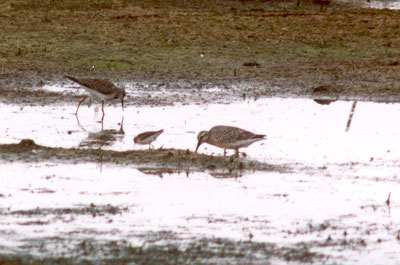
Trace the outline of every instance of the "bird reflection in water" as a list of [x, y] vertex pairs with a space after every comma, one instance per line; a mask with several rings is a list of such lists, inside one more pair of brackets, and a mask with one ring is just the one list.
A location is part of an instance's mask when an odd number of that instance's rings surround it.
[[[189, 169], [185, 170], [181, 170], [163, 167], [141, 167], [137, 168], [137, 170], [144, 174], [157, 176], [160, 178], [164, 178], [165, 175], [179, 174], [184, 173], [188, 179], [191, 173], [200, 173], [200, 171], [192, 170]], [[243, 177], [243, 170], [236, 170], [230, 169], [228, 170], [221, 170], [208, 172], [209, 175], [216, 179], [237, 179]]]
[[122, 140], [125, 134], [123, 127], [124, 117], [122, 117], [122, 120], [120, 124], [120, 128], [118, 130], [114, 129], [108, 129], [104, 130], [102, 125], [102, 130], [95, 132], [89, 132], [87, 137], [80, 142], [79, 147], [101, 148], [103, 147], [110, 146], [116, 142], [118, 140]]
[[184, 171], [183, 170], [179, 170], [163, 167], [158, 167], [160, 168], [154, 167], [139, 167], [141, 168], [137, 168], [137, 170], [147, 175], [153, 175], [163, 178], [165, 174], [171, 175], [172, 174], [179, 174], [183, 172], [185, 172], [187, 178], [188, 177], [189, 177], [190, 170]]
[[233, 179], [231, 178], [237, 179], [243, 177], [243, 171], [241, 170], [227, 170], [229, 171], [225, 171], [219, 172], [220, 171], [211, 172], [208, 174], [214, 178], [219, 179]]

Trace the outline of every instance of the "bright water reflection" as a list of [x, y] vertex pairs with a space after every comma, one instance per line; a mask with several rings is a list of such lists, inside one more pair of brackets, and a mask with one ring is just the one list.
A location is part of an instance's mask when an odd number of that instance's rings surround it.
[[[102, 126], [100, 106], [82, 106], [79, 115], [79, 125], [74, 114], [75, 106], [23, 107], [2, 105], [3, 121], [0, 125], [0, 138], [2, 143], [14, 143], [26, 138], [31, 138], [38, 144], [57, 147], [67, 147], [90, 146], [91, 139], [104, 137], [108, 139], [103, 149], [124, 150], [147, 148], [146, 146], [133, 145], [133, 137], [141, 132], [160, 129], [166, 130], [154, 143], [155, 147], [187, 149], [194, 150], [196, 143], [196, 136], [198, 132], [218, 124], [237, 126], [261, 134], [267, 134], [267, 140], [254, 144], [244, 150], [251, 158], [275, 163], [300, 162], [320, 165], [325, 163], [366, 162], [373, 160], [396, 160], [400, 155], [399, 149], [395, 148], [400, 140], [400, 119], [396, 119], [396, 113], [400, 113], [400, 104], [391, 104], [364, 102], [358, 103], [349, 132], [345, 131], [352, 102], [337, 101], [327, 105], [320, 105], [309, 99], [284, 99], [274, 98], [255, 101], [238, 102], [227, 105], [196, 105], [161, 107], [127, 107], [123, 113], [120, 107], [105, 107], [106, 115]], [[223, 150], [207, 145], [200, 146], [199, 152], [218, 155], [222, 154]], [[123, 118], [123, 127], [121, 132], [121, 122]]]
[[[398, 168], [400, 164], [399, 159], [400, 119], [396, 118], [400, 112], [400, 105], [358, 102], [349, 131], [346, 127], [352, 103], [339, 101], [326, 105], [320, 105], [309, 99], [273, 99], [237, 102], [227, 105], [195, 105], [168, 107], [128, 107], [123, 113], [120, 107], [107, 107], [102, 133], [101, 108], [82, 106], [79, 114], [80, 126], [73, 114], [76, 106], [20, 107], [3, 105], [1, 109], [4, 119], [0, 126], [0, 138], [3, 143], [17, 142], [24, 138], [32, 138], [39, 144], [50, 146], [96, 148], [127, 150], [134, 148], [148, 148], [133, 145], [133, 137], [140, 132], [165, 128], [165, 133], [154, 143], [154, 147], [194, 149], [198, 131], [220, 124], [232, 125], [268, 135], [267, 140], [244, 149], [250, 159], [288, 165], [294, 169], [293, 173], [257, 172], [238, 178], [223, 178], [202, 173], [184, 173], [148, 174], [151, 169], [96, 164], [30, 163], [0, 163], [2, 184], [0, 190], [1, 197], [0, 244], [5, 252], [15, 253], [22, 250], [28, 239], [47, 236], [78, 240], [89, 237], [98, 240], [127, 240], [133, 245], [150, 244], [142, 234], [151, 231], [174, 231], [183, 239], [205, 236], [248, 240], [251, 235], [256, 242], [271, 242], [287, 246], [300, 242], [313, 242], [313, 250], [331, 256], [331, 260], [341, 264], [368, 263], [376, 264], [384, 260], [386, 264], [398, 264], [398, 228], [400, 224]], [[62, 256], [65, 246], [53, 241], [45, 243], [49, 250], [36, 253], [42, 255], [53, 254]], [[205, 144], [199, 149], [202, 153], [222, 155], [224, 151]], [[390, 208], [385, 203], [389, 192], [392, 192]], [[351, 246], [341, 245], [343, 241], [357, 243]], [[46, 210], [40, 214], [33, 211], [38, 208]], [[100, 214], [91, 212], [91, 207], [99, 210]], [[123, 117], [123, 134], [120, 125]]]
[[[133, 246], [146, 244], [146, 239], [141, 234], [150, 231], [172, 231], [184, 238], [208, 236], [247, 240], [251, 233], [254, 241], [271, 242], [288, 245], [300, 242], [325, 241], [328, 236], [336, 240], [344, 238], [348, 240], [354, 239], [366, 241], [367, 247], [363, 255], [350, 249], [344, 250], [350, 261], [377, 261], [385, 257], [385, 264], [395, 264], [396, 257], [391, 254], [394, 250], [392, 245], [400, 219], [400, 213], [397, 205], [390, 210], [383, 202], [386, 197], [386, 192], [399, 183], [347, 178], [330, 178], [300, 173], [295, 174], [257, 173], [236, 179], [216, 179], [204, 173], [180, 174], [171, 174], [161, 178], [144, 174], [133, 168], [120, 168], [108, 165], [90, 164], [75, 165], [46, 163], [33, 164], [16, 163], [0, 165], [3, 184], [0, 191], [4, 198], [0, 200], [1, 214], [0, 228], [3, 232], [0, 244], [11, 252], [20, 251], [28, 238], [62, 237], [79, 239], [94, 235], [97, 240], [128, 240]], [[102, 213], [95, 217], [90, 214], [61, 214], [53, 209], [74, 209], [90, 205], [115, 207], [120, 210], [119, 214]], [[338, 253], [333, 249], [322, 248], [321, 251], [338, 258], [344, 253]], [[46, 214], [26, 214], [25, 210], [48, 209]], [[325, 230], [309, 232], [311, 226], [327, 225]], [[56, 242], [46, 247], [60, 254]], [[400, 199], [396, 193], [392, 201]], [[376, 244], [377, 239], [383, 240], [382, 244]], [[343, 236], [345, 230], [349, 235]]]
[[381, 0], [379, 1], [370, 1], [370, 3], [369, 3], [371, 8], [382, 9], [391, 9], [396, 10], [400, 9], [400, 1], [396, 0]]

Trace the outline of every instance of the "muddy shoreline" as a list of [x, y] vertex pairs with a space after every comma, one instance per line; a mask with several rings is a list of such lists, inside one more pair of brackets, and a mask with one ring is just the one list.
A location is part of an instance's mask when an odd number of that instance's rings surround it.
[[191, 171], [209, 172], [227, 177], [239, 177], [244, 173], [251, 171], [275, 171], [283, 173], [291, 170], [282, 166], [276, 166], [261, 162], [249, 160], [245, 158], [235, 158], [231, 156], [213, 156], [197, 154], [189, 150], [169, 149], [142, 150], [126, 151], [122, 152], [97, 149], [93, 149], [71, 148], [72, 149], [46, 147], [35, 144], [33, 140], [25, 139], [17, 144], [4, 144], [0, 145], [0, 159], [4, 161], [11, 162], [17, 161], [22, 162], [34, 162], [51, 161], [56, 162], [79, 163], [91, 162], [100, 163], [108, 163], [127, 166], [131, 165], [140, 166], [138, 170], [157, 175], [161, 175], [165, 173], [185, 172], [189, 176]]
[[[172, 233], [174, 232], [165, 231], [158, 233], [154, 233], [150, 232], [140, 235], [148, 240], [150, 247], [134, 247], [125, 241], [110, 241], [102, 242], [90, 239], [82, 240], [66, 240], [62, 238], [44, 238], [32, 239], [26, 243], [25, 248], [30, 248], [35, 251], [40, 251], [46, 254], [49, 250], [45, 247], [47, 243], [58, 243], [60, 248], [64, 247], [69, 253], [62, 257], [56, 257], [37, 258], [33, 256], [26, 255], [6, 256], [0, 256], [0, 261], [4, 264], [96, 264], [124, 264], [128, 263], [139, 264], [215, 264], [215, 259], [221, 263], [238, 264], [265, 264], [265, 262], [277, 259], [287, 262], [298, 262], [305, 263], [322, 262], [330, 259], [322, 254], [311, 251], [310, 248], [314, 243], [306, 244], [298, 244], [286, 247], [282, 247], [272, 243], [245, 241], [236, 241], [223, 238], [204, 238], [187, 240], [184, 248], [179, 242], [179, 235]], [[161, 245], [151, 244], [150, 242], [159, 240], [168, 241], [171, 243]], [[98, 258], [94, 261], [90, 256], [95, 254]]]
[[[314, 89], [322, 86], [326, 88], [323, 95], [346, 100], [358, 100], [400, 102], [400, 64], [396, 58], [400, 51], [398, 43], [400, 12], [395, 10], [360, 9], [356, 6], [334, 1], [322, 11], [311, 1], [302, 1], [298, 8], [293, 1], [222, 1], [218, 6], [202, 1], [170, 1], [163, 3], [156, 1], [107, 1], [101, 6], [95, 1], [82, 5], [77, 1], [70, 1], [66, 4], [51, 5], [46, 2], [21, 1], [17, 3], [0, 5], [0, 11], [5, 19], [0, 22], [3, 41], [1, 46], [0, 101], [14, 103], [49, 104], [63, 101], [63, 97], [56, 94], [35, 95], [30, 93], [47, 84], [68, 84], [62, 77], [67, 74], [85, 77], [107, 78], [116, 83], [137, 84], [136, 88], [156, 89], [160, 88], [183, 90], [193, 88], [201, 92], [210, 87], [218, 87], [225, 92], [224, 97], [235, 99], [245, 96], [315, 97]], [[240, 93], [230, 91], [239, 83], [248, 88]], [[137, 104], [141, 100], [132, 99], [131, 104]], [[214, 100], [199, 100], [200, 104]]]

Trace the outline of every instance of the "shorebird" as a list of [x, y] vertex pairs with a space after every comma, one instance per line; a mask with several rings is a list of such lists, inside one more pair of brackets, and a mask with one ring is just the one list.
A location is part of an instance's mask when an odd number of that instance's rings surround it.
[[151, 143], [156, 140], [159, 135], [165, 131], [162, 129], [158, 131], [150, 131], [141, 133], [134, 138], [133, 140], [135, 144], [146, 145], [148, 144], [149, 146], [149, 151], [150, 149]]
[[[102, 100], [102, 112], [104, 118], [104, 102], [109, 100], [116, 99], [121, 99], [122, 109], [123, 111], [124, 107], [123, 103], [126, 95], [125, 89], [117, 87], [109, 81], [105, 79], [73, 78], [75, 77], [65, 75], [64, 77], [69, 79], [81, 85], [89, 92], [91, 96]], [[81, 103], [89, 96], [85, 96], [79, 103], [75, 113], [77, 115]]]
[[207, 131], [200, 131], [197, 137], [198, 143], [195, 152], [196, 154], [198, 149], [202, 143], [207, 143], [224, 149], [224, 157], [226, 154], [226, 149], [235, 149], [235, 157], [239, 157], [239, 148], [247, 147], [253, 143], [261, 140], [265, 139], [266, 135], [256, 134], [253, 133], [240, 128], [229, 126], [216, 126]]

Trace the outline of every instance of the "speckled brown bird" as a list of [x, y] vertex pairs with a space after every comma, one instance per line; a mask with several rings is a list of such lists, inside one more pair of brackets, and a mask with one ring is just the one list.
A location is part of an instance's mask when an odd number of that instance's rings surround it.
[[135, 144], [145, 145], [149, 145], [149, 150], [151, 146], [151, 143], [155, 141], [158, 137], [158, 136], [164, 132], [164, 131], [162, 128], [161, 130], [155, 131], [150, 131], [141, 133], [134, 138], [133, 140]]
[[[77, 78], [70, 76], [64, 76], [67, 78], [83, 86], [90, 94], [92, 96], [101, 100], [102, 102], [102, 112], [104, 117], [104, 102], [109, 100], [116, 99], [121, 99], [122, 109], [124, 109], [124, 99], [126, 95], [125, 90], [116, 86], [108, 80], [104, 79]], [[75, 113], [77, 115], [81, 103], [89, 96], [85, 96], [79, 103]]]
[[219, 125], [212, 128], [208, 131], [200, 131], [197, 137], [198, 143], [195, 152], [196, 154], [198, 149], [202, 143], [207, 143], [224, 149], [224, 156], [226, 153], [226, 149], [235, 149], [235, 157], [239, 157], [239, 148], [247, 147], [253, 143], [261, 140], [265, 139], [266, 135], [258, 134], [253, 133], [240, 128], [229, 126], [223, 126]]

